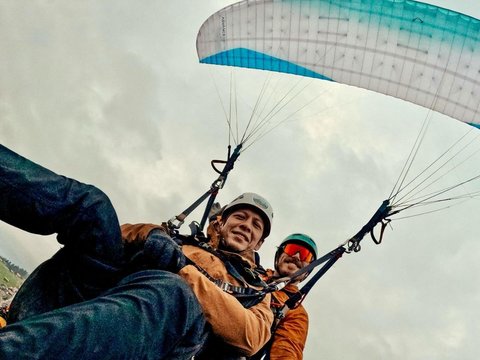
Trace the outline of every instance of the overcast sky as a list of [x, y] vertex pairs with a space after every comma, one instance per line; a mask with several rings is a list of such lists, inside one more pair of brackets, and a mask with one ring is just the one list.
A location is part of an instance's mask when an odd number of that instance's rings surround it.
[[[4, 1], [0, 2], [0, 143], [57, 172], [97, 186], [109, 195], [116, 208], [121, 222], [162, 222], [181, 212], [208, 189], [217, 174], [209, 167], [210, 160], [225, 158], [229, 134], [220, 98], [228, 99], [231, 69], [198, 64], [195, 45], [197, 31], [209, 15], [231, 3], [227, 0], [87, 1]], [[480, 272], [478, 232], [479, 199], [475, 199], [432, 214], [396, 221], [386, 231], [384, 243], [378, 246], [365, 239], [360, 253], [345, 255], [311, 292], [305, 303], [310, 315], [310, 331], [304, 359], [433, 359], [478, 359], [480, 284], [477, 279]], [[276, 245], [291, 232], [305, 232], [316, 239], [321, 253], [331, 250], [358, 231], [392, 189], [427, 111], [399, 100], [322, 81], [311, 82], [299, 102], [315, 101], [256, 143], [241, 156], [218, 199], [223, 205], [242, 192], [251, 191], [264, 195], [275, 208], [274, 228], [261, 251], [263, 264], [271, 267]], [[54, 237], [33, 236], [0, 222], [0, 254], [30, 271], [60, 248]], [[435, 113], [419, 161], [432, 161], [469, 128], [464, 124]], [[241, 69], [234, 72], [237, 81], [240, 110], [247, 112], [263, 84], [264, 74]], [[464, 0], [437, 0], [435, 4], [480, 17], [479, 4]], [[480, 171], [477, 157], [449, 174], [449, 181], [458, 182]], [[465, 192], [478, 191], [480, 183], [466, 185]], [[190, 220], [201, 220], [198, 211]], [[297, 102], [289, 112], [299, 110]], [[292, 81], [279, 75], [280, 81]]]

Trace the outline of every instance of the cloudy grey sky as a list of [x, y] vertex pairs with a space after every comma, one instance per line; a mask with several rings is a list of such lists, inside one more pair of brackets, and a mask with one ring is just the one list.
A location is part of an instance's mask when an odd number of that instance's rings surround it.
[[[208, 16], [231, 2], [227, 0], [95, 1], [4, 1], [0, 2], [0, 143], [59, 173], [99, 186], [110, 196], [122, 222], [161, 222], [179, 213], [209, 188], [216, 175], [209, 166], [210, 160], [225, 157], [229, 137], [220, 98], [228, 98], [231, 70], [198, 64], [195, 41], [198, 29]], [[475, 199], [436, 213], [392, 222], [380, 247], [366, 240], [360, 253], [347, 255], [315, 286], [305, 303], [310, 315], [310, 330], [305, 359], [478, 359], [480, 306], [478, 222], [479, 199]], [[425, 109], [390, 98], [317, 80], [309, 84], [299, 103], [315, 101], [244, 152], [218, 198], [224, 204], [243, 191], [253, 191], [268, 197], [275, 209], [274, 230], [261, 251], [265, 266], [271, 265], [275, 246], [289, 233], [302, 231], [316, 238], [321, 252], [329, 251], [358, 231], [390, 192], [424, 118], [429, 115]], [[0, 253], [30, 271], [58, 249], [54, 236], [44, 237], [29, 234], [0, 223]], [[466, 124], [435, 114], [418, 161], [431, 161], [467, 130]], [[247, 113], [264, 81], [264, 74], [239, 69], [234, 72], [237, 82], [239, 111]], [[467, 0], [439, 0], [432, 3], [480, 17], [479, 5]], [[478, 157], [449, 174], [449, 181], [457, 182], [479, 172]], [[479, 183], [466, 186], [464, 193], [479, 190]], [[298, 103], [289, 112], [298, 111]], [[199, 212], [191, 217], [199, 221]], [[292, 80], [279, 76], [279, 81]]]

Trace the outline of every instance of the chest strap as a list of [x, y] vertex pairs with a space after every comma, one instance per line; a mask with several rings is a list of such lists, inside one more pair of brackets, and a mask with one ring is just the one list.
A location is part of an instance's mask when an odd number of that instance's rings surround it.
[[202, 268], [196, 264], [193, 264], [200, 272], [218, 287], [223, 291], [235, 297], [245, 308], [249, 308], [259, 303], [263, 300], [266, 295], [266, 292], [252, 288], [248, 287], [234, 285], [230, 283], [220, 279], [216, 279], [209, 274]]
[[242, 284], [241, 286], [232, 284], [226, 281], [212, 277], [210, 274], [197, 264], [192, 261], [192, 264], [208, 279], [223, 291], [233, 296], [246, 308], [253, 306], [261, 302], [266, 295], [265, 291], [252, 288], [249, 285], [265, 288], [267, 287], [266, 283], [261, 279], [258, 273], [251, 269], [245, 268], [238, 260], [238, 265], [233, 262], [225, 255], [216, 250], [204, 241], [198, 240], [189, 236], [181, 236], [177, 239], [182, 243], [199, 247], [211, 253], [223, 262], [229, 274]]

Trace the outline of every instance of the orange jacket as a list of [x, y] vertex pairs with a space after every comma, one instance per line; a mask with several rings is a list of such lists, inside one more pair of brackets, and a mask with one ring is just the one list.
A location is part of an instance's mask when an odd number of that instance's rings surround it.
[[[258, 304], [249, 308], [245, 309], [235, 297], [225, 292], [218, 287], [204, 275], [194, 265], [186, 265], [178, 274], [189, 284], [199, 301], [207, 321], [210, 325], [214, 334], [218, 336], [238, 353], [245, 356], [250, 356], [257, 352], [270, 338], [270, 330], [273, 320], [273, 315], [270, 309], [270, 296], [268, 295]], [[199, 247], [191, 245], [184, 245], [181, 250], [189, 259], [202, 268], [213, 278], [222, 280], [234, 285], [241, 286], [238, 280], [228, 274], [223, 262], [213, 254]], [[159, 225], [147, 224], [139, 224], [135, 225], [125, 224], [122, 228], [122, 235], [126, 243], [143, 243], [152, 229], [163, 228]], [[253, 268], [252, 262], [244, 259]]]
[[[299, 360], [303, 359], [303, 352], [307, 338], [309, 322], [308, 315], [304, 307], [300, 304], [298, 307], [288, 310], [285, 316], [278, 325], [273, 335], [273, 340], [270, 351], [270, 360]], [[296, 285], [290, 284], [283, 289], [272, 294], [272, 308], [281, 308], [289, 298], [288, 293], [294, 293], [299, 290]], [[270, 278], [274, 270], [267, 270], [267, 274]]]

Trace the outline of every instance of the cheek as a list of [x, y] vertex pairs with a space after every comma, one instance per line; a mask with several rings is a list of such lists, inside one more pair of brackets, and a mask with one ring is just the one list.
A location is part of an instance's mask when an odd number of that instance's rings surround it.
[[231, 224], [227, 222], [228, 223], [223, 224], [219, 226], [219, 233], [221, 237], [221, 238], [226, 239], [228, 236], [230, 232], [231, 228]]
[[290, 273], [292, 270], [289, 264], [287, 263], [282, 263], [279, 265], [279, 269], [281, 273], [286, 274]]
[[223, 226], [219, 228], [219, 234], [222, 239], [224, 239], [226, 236], [226, 231], [224, 226]]
[[283, 266], [284, 262], [286, 256], [285, 253], [283, 253], [279, 256], [278, 260], [279, 264], [282, 264]]
[[[263, 229], [259, 229], [255, 228], [254, 230], [255, 238], [257, 239], [261, 239], [261, 238], [263, 234]], [[263, 240], [258, 240], [261, 241]]]

